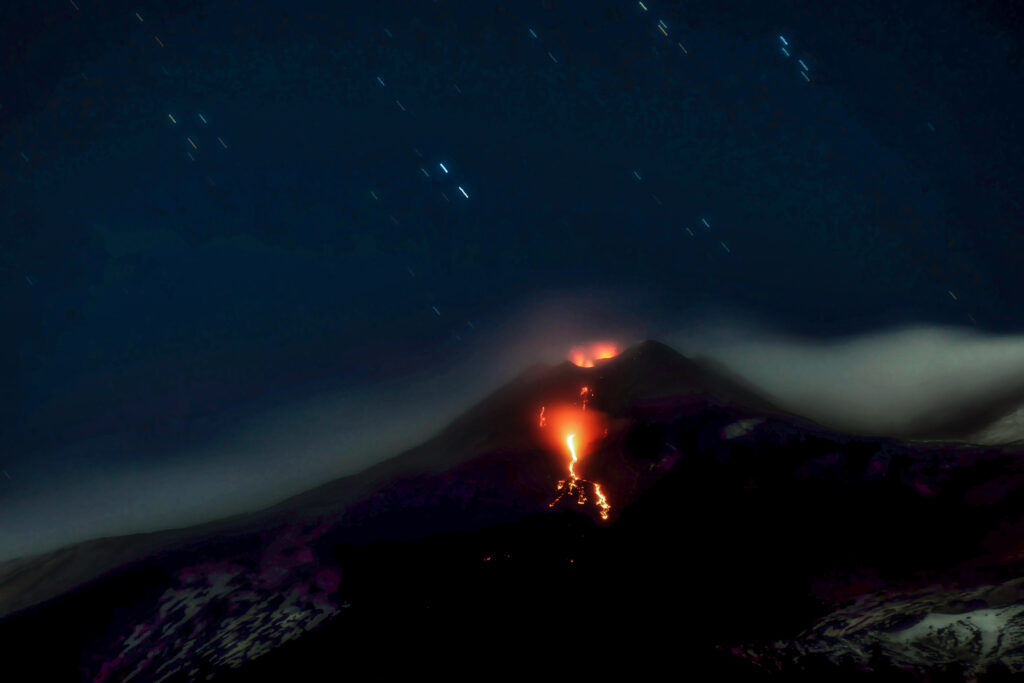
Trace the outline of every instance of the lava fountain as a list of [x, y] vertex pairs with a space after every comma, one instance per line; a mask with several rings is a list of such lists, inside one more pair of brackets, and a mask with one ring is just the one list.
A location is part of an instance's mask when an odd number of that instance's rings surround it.
[[582, 407], [575, 405], [565, 405], [553, 406], [549, 412], [546, 405], [540, 409], [539, 426], [545, 429], [551, 438], [551, 446], [566, 450], [569, 456], [568, 471], [568, 478], [559, 481], [557, 487], [558, 495], [548, 506], [552, 508], [565, 496], [575, 497], [578, 505], [585, 505], [589, 500], [587, 492], [588, 487], [592, 488], [596, 506], [602, 520], [607, 520], [611, 507], [598, 482], [584, 479], [578, 475], [576, 468], [584, 454], [589, 443], [602, 436], [603, 416], [599, 413], [587, 410], [587, 404], [593, 395], [589, 387], [583, 387], [579, 394]]

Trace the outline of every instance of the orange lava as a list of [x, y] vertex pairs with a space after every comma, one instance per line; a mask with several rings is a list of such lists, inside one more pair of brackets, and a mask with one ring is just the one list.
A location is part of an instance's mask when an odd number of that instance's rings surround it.
[[598, 342], [593, 343], [588, 346], [578, 346], [571, 349], [569, 356], [569, 360], [576, 365], [582, 367], [594, 367], [596, 361], [612, 358], [618, 355], [620, 351], [617, 345], [611, 342]]
[[588, 402], [592, 397], [593, 395], [589, 387], [585, 386], [581, 388], [580, 396], [580, 400], [582, 405], [582, 409], [585, 410]]
[[575, 496], [578, 505], [585, 505], [588, 501], [587, 487], [592, 486], [596, 505], [602, 520], [608, 520], [611, 507], [602, 491], [599, 483], [581, 478], [576, 470], [589, 444], [607, 434], [603, 417], [599, 412], [586, 410], [587, 401], [593, 396], [589, 387], [582, 387], [580, 394], [581, 408], [574, 405], [556, 405], [548, 412], [546, 406], [541, 408], [539, 427], [546, 428], [550, 423], [551, 429], [545, 429], [549, 445], [558, 450], [567, 449], [570, 460], [568, 466], [568, 479], [558, 481], [557, 490], [561, 493], [548, 505], [551, 509], [566, 495]]
[[600, 514], [603, 520], [608, 520], [608, 513], [611, 507], [606, 498], [601, 491], [600, 484], [595, 482], [594, 484], [595, 494], [598, 498], [597, 504], [600, 510]]

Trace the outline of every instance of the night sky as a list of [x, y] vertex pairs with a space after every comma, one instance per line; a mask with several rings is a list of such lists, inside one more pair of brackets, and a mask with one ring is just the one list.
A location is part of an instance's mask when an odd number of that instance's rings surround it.
[[[420, 438], [533, 362], [559, 360], [571, 344], [607, 337], [623, 344], [645, 338], [722, 340], [722, 329], [810, 343], [860, 339], [898, 349], [897, 366], [926, 350], [999, 339], [996, 373], [1022, 367], [1024, 318], [1023, 3], [970, 0], [804, 0], [370, 1], [356, 2], [5, 0], [0, 10], [0, 377], [0, 559], [83, 537], [194, 521], [261, 504], [381, 458]], [[939, 332], [900, 337], [907, 325]]]

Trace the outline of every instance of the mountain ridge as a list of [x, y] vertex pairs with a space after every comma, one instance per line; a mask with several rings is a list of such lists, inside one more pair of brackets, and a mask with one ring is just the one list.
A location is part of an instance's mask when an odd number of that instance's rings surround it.
[[[527, 450], [536, 448], [523, 426], [531, 421], [544, 401], [571, 398], [582, 382], [601, 386], [593, 406], [615, 417], [625, 417], [626, 406], [639, 400], [683, 395], [711, 397], [778, 414], [787, 414], [733, 377], [702, 367], [665, 344], [647, 339], [588, 369], [565, 361], [555, 365], [535, 363], [461, 413], [423, 442], [360, 472], [343, 476], [259, 509], [187, 527], [88, 540], [32, 556], [0, 562], [0, 619], [71, 590], [124, 565], [136, 562], [154, 553], [180, 550], [210, 537], [243, 535], [294, 516], [307, 517], [334, 512], [370, 494], [389, 480], [414, 473], [439, 472], [469, 460], [495, 443]], [[67, 573], [75, 565], [84, 571]], [[509, 421], [510, 413], [521, 419]]]

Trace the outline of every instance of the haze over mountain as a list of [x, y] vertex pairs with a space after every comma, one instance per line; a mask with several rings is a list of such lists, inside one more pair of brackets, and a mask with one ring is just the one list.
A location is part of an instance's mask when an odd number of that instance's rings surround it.
[[723, 317], [695, 310], [687, 327], [679, 328], [669, 318], [653, 326], [630, 316], [627, 297], [567, 295], [537, 299], [484, 336], [479, 353], [454, 365], [417, 373], [376, 386], [352, 389], [323, 387], [299, 400], [223, 417], [216, 432], [185, 437], [154, 453], [141, 446], [135, 459], [109, 455], [133, 442], [126, 434], [110, 443], [88, 439], [73, 447], [86, 465], [67, 470], [60, 466], [42, 467], [60, 454], [36, 453], [37, 472], [12, 465], [0, 483], [0, 559], [24, 556], [92, 538], [187, 526], [257, 509], [334, 478], [359, 471], [433, 435], [453, 417], [533, 363], [561, 363], [568, 349], [585, 339], [631, 340], [660, 325], [661, 336], [698, 363], [717, 362], [716, 368], [740, 378], [779, 405], [830, 427], [851, 433], [908, 438], [952, 438], [981, 443], [1011, 443], [1022, 438], [1019, 407], [1023, 384], [1024, 342], [1017, 335], [989, 335], [952, 328], [917, 326], [820, 343], [781, 333], [751, 318]]

